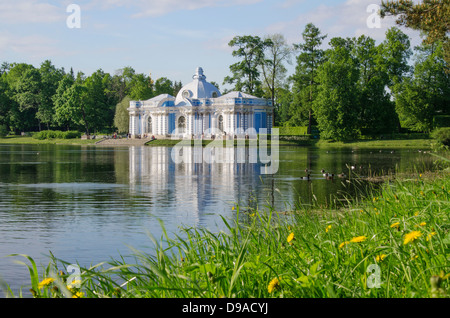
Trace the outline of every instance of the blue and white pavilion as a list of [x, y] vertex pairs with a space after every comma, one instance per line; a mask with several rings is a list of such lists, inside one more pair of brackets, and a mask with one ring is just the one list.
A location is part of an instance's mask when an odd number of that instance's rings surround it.
[[259, 134], [261, 128], [266, 128], [269, 134], [272, 128], [273, 108], [271, 100], [260, 98], [240, 92], [235, 91], [222, 95], [216, 87], [207, 81], [202, 68], [198, 67], [192, 81], [183, 87], [175, 97], [168, 94], [163, 94], [145, 101], [131, 101], [128, 109], [130, 116], [130, 134], [132, 138], [141, 138], [145, 136], [166, 137], [177, 137], [182, 138], [202, 136], [208, 138], [213, 134], [217, 136], [240, 136], [253, 129]]

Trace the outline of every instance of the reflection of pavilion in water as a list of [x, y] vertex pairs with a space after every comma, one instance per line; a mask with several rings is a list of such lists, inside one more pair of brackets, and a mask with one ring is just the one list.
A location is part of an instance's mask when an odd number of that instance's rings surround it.
[[151, 201], [162, 207], [184, 206], [184, 212], [189, 214], [194, 213], [197, 219], [204, 213], [214, 213], [221, 214], [230, 208], [230, 204], [241, 202], [247, 202], [251, 192], [256, 190], [260, 182], [259, 177], [261, 173], [259, 164], [253, 159], [258, 149], [247, 147], [241, 149], [232, 147], [215, 148], [215, 156], [228, 159], [221, 162], [213, 162], [203, 159], [209, 155], [209, 148], [183, 147], [182, 154], [183, 161], [174, 161], [172, 151], [176, 148], [164, 147], [131, 147], [129, 152], [130, 160], [129, 172], [130, 180], [130, 187], [135, 190], [140, 190], [145, 197], [149, 197]]

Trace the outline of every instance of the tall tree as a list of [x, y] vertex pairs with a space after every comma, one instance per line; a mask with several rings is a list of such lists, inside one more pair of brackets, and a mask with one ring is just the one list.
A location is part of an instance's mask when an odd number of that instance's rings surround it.
[[444, 59], [443, 44], [439, 42], [435, 42], [430, 44], [425, 44], [418, 48], [418, 53], [414, 67], [414, 73], [410, 76], [405, 78], [404, 82], [398, 84], [394, 87], [396, 106], [403, 127], [416, 131], [430, 132], [434, 127], [434, 120], [435, 116], [449, 115], [450, 109], [450, 75], [446, 70], [446, 63]]
[[72, 72], [67, 74], [59, 81], [57, 89], [55, 94], [52, 99], [53, 101], [55, 112], [55, 122], [58, 126], [63, 127], [69, 130], [76, 125], [73, 116], [72, 111], [69, 107], [68, 98], [69, 100], [69, 89], [75, 84], [75, 78]]
[[47, 125], [47, 129], [50, 129], [50, 125], [53, 124], [55, 112], [54, 110], [53, 97], [56, 93], [58, 86], [59, 82], [64, 75], [64, 71], [61, 69], [57, 69], [48, 59], [41, 64], [39, 71], [40, 72], [41, 84], [41, 92], [40, 101], [36, 115], [36, 118], [42, 123]]
[[360, 128], [363, 133], [375, 134], [393, 132], [398, 126], [398, 117], [395, 111], [395, 107], [386, 88], [389, 83], [389, 77], [387, 71], [386, 62], [383, 54], [382, 45], [378, 46], [375, 44], [375, 40], [362, 34], [355, 42], [353, 53], [356, 62], [359, 68], [359, 78], [357, 87], [358, 101], [360, 112], [358, 123]]
[[450, 28], [450, 2], [447, 0], [424, 0], [418, 3], [411, 0], [397, 0], [395, 1], [382, 1], [381, 8], [381, 16], [396, 16], [396, 23], [413, 29], [423, 31], [426, 35], [424, 41], [426, 45], [437, 41], [442, 41], [444, 59], [447, 61], [447, 71], [449, 71], [448, 67], [450, 64], [450, 41], [448, 35]]
[[321, 48], [322, 43], [326, 36], [321, 34], [321, 31], [313, 23], [308, 23], [302, 35], [304, 42], [295, 46], [300, 52], [297, 58], [297, 64], [295, 73], [291, 78], [293, 82], [293, 88], [294, 98], [291, 112], [293, 124], [304, 124], [306, 118], [308, 126], [308, 132], [310, 135], [313, 119], [313, 105], [317, 92], [317, 87], [319, 83], [317, 79], [317, 73], [320, 66], [324, 61], [324, 52]]
[[358, 100], [357, 85], [359, 77], [359, 67], [352, 55], [352, 50], [354, 45], [352, 39], [334, 38], [330, 42], [331, 47], [326, 53], [326, 61], [319, 68], [317, 74], [318, 84], [318, 94], [313, 103], [313, 111], [315, 112], [321, 136], [326, 139], [339, 140], [345, 140], [359, 136], [359, 128], [358, 119], [360, 112]]
[[233, 64], [229, 67], [232, 75], [225, 77], [224, 84], [234, 84], [234, 90], [243, 91], [250, 94], [261, 95], [263, 94], [259, 69], [264, 62], [264, 51], [272, 42], [268, 40], [263, 40], [258, 36], [244, 35], [246, 36], [236, 36], [227, 44], [235, 49], [232, 53], [233, 57], [237, 57], [240, 61]]
[[[278, 91], [281, 90], [285, 80], [287, 71], [284, 62], [291, 63], [290, 59], [292, 52], [292, 48], [287, 43], [283, 35], [279, 34], [275, 34], [266, 37], [264, 41], [268, 43], [264, 60], [261, 66], [264, 83], [263, 86], [265, 90], [267, 90], [273, 106], [277, 109], [280, 106], [277, 102]], [[275, 126], [275, 116], [273, 116], [273, 121], [272, 126]]]
[[130, 103], [131, 99], [130, 97], [126, 96], [121, 102], [116, 105], [116, 108], [114, 120], [114, 125], [117, 129], [119, 133], [125, 133], [129, 131], [129, 114], [127, 109], [130, 107]]

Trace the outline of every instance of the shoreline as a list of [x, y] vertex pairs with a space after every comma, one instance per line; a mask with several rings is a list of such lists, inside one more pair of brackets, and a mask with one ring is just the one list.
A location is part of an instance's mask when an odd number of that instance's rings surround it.
[[[432, 148], [432, 139], [388, 139], [384, 140], [359, 140], [347, 142], [333, 142], [322, 140], [310, 140], [288, 141], [280, 140], [277, 146], [290, 147], [316, 147], [320, 149], [335, 148], [400, 148], [423, 149], [427, 150]], [[14, 136], [10, 137], [0, 138], [0, 145], [7, 144], [29, 144], [44, 145], [48, 144], [61, 145], [78, 145], [99, 146], [103, 147], [110, 146], [139, 146], [162, 147], [172, 147], [179, 143], [181, 140], [161, 139], [152, 140], [148, 139], [120, 139], [92, 140], [70, 139], [56, 139], [38, 140], [31, 137]], [[207, 146], [213, 140], [201, 140], [202, 146]], [[190, 144], [194, 145], [199, 140], [192, 140]], [[235, 140], [233, 145], [238, 146], [238, 144]], [[272, 144], [268, 139], [268, 147]], [[245, 141], [246, 147], [249, 141]]]

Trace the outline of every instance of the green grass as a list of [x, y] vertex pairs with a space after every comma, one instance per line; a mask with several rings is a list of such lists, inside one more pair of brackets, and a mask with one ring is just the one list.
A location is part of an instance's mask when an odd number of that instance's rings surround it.
[[[66, 297], [81, 291], [84, 298], [109, 297], [135, 298], [139, 297], [172, 298], [198, 297], [203, 298], [232, 297], [243, 298], [290, 298], [367, 297], [394, 298], [449, 297], [450, 249], [450, 180], [448, 170], [437, 173], [417, 174], [384, 183], [378, 190], [367, 190], [366, 196], [358, 201], [350, 199], [343, 205], [330, 209], [317, 206], [297, 207], [283, 213], [267, 208], [254, 209], [236, 206], [236, 220], [223, 219], [226, 230], [218, 233], [202, 228], [183, 228], [180, 233], [169, 234], [164, 230], [161, 239], [152, 238], [156, 251], [150, 255], [136, 250], [132, 252], [137, 261], [132, 264], [125, 262], [123, 258], [83, 269], [81, 287], [71, 291], [66, 288], [67, 275], [60, 275], [56, 260], [52, 260], [39, 276], [32, 259], [28, 258], [32, 288], [36, 297]], [[38, 283], [51, 276], [55, 281], [39, 289]], [[420, 234], [415, 241], [405, 243], [405, 238], [411, 233]], [[272, 281], [273, 290], [269, 291], [268, 286]], [[379, 282], [374, 278], [379, 273]], [[289, 243], [288, 237], [294, 237]]]
[[4, 138], [0, 138], [0, 144], [38, 144], [36, 145], [43, 144], [51, 144], [74, 145], [94, 145], [97, 140], [82, 140], [81, 138], [73, 139], [47, 139], [41, 140], [35, 139], [31, 137], [13, 136], [9, 136]]
[[335, 147], [340, 148], [344, 147], [363, 148], [403, 148], [426, 149], [431, 149], [433, 140], [429, 139], [405, 139], [403, 140], [363, 140], [344, 142], [334, 142], [323, 140], [319, 140], [316, 144], [317, 147], [324, 148], [328, 148]]

